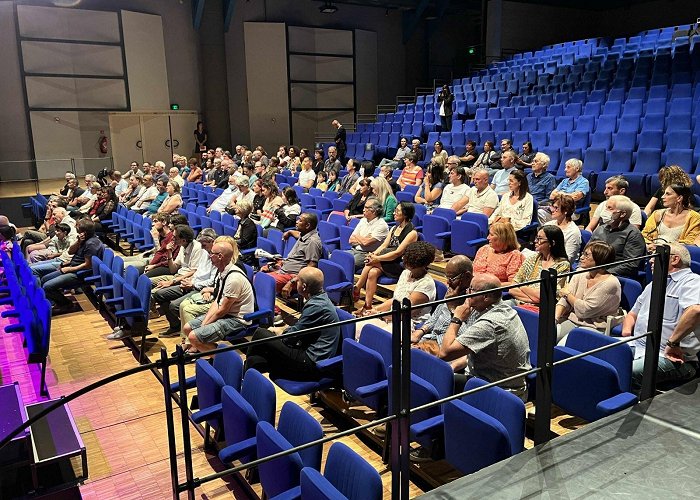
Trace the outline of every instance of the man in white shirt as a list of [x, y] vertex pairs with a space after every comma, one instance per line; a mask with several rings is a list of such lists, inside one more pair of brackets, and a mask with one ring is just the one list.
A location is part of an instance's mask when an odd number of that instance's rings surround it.
[[[606, 180], [604, 194], [607, 200], [612, 196], [619, 195], [626, 196], [626, 191], [629, 186], [628, 181], [620, 175], [610, 177]], [[612, 213], [608, 208], [606, 202], [601, 202], [596, 209], [592, 217], [590, 222], [586, 228], [587, 231], [593, 232], [601, 222], [606, 225], [612, 219]], [[633, 203], [633, 211], [630, 219], [630, 223], [640, 229], [642, 222], [641, 209], [638, 205]]]
[[316, 178], [316, 174], [312, 167], [313, 165], [311, 157], [307, 156], [302, 162], [301, 167], [301, 171], [299, 175], [298, 185], [302, 187], [306, 193], [309, 189], [313, 187]]
[[383, 208], [381, 203], [377, 197], [369, 197], [366, 202], [363, 213], [364, 217], [360, 221], [349, 238], [349, 242], [352, 247], [350, 251], [354, 257], [356, 270], [363, 268], [367, 254], [377, 249], [384, 241], [389, 233], [389, 229], [387, 224], [383, 217]]
[[397, 168], [400, 162], [404, 157], [411, 149], [408, 145], [407, 138], [403, 137], [400, 140], [400, 145], [398, 149], [396, 154], [393, 159], [386, 158], [382, 159], [379, 165], [380, 168], [385, 165], [389, 165], [393, 168]]
[[467, 210], [467, 206], [469, 199], [468, 195], [471, 189], [466, 182], [466, 173], [463, 167], [457, 167], [449, 170], [448, 177], [450, 182], [444, 188], [440, 200], [439, 208], [453, 209], [459, 216]]
[[227, 207], [235, 195], [239, 193], [237, 176], [231, 174], [228, 179], [228, 186], [221, 195], [214, 200], [210, 206], [206, 210], [207, 215], [212, 211], [224, 212]]
[[178, 284], [183, 280], [189, 278], [195, 273], [203, 251], [200, 242], [196, 241], [193, 229], [185, 224], [175, 226], [174, 231], [173, 244], [182, 247], [173, 260], [170, 253], [168, 256], [168, 269], [170, 274], [154, 277], [150, 279], [154, 287], [154, 291], [160, 288], [165, 288]]
[[172, 167], [169, 171], [169, 179], [175, 182], [182, 188], [184, 184], [184, 179], [180, 176], [179, 171], [177, 167]]
[[488, 217], [492, 214], [498, 205], [499, 201], [498, 196], [489, 185], [489, 177], [487, 169], [476, 169], [472, 175], [472, 180], [474, 185], [470, 190], [468, 196], [469, 199], [466, 211], [472, 213], [483, 213]]
[[133, 210], [138, 211], [146, 210], [159, 193], [154, 181], [152, 175], [148, 174], [144, 176], [143, 181], [144, 188], [142, 192], [136, 200], [132, 207]]

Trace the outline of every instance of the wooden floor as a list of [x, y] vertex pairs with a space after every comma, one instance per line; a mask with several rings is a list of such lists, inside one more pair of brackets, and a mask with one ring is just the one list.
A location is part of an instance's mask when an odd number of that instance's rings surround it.
[[[89, 478], [79, 490], [84, 498], [108, 499], [169, 498], [171, 493], [166, 422], [163, 404], [163, 388], [153, 372], [144, 372], [103, 387], [71, 403], [70, 407], [88, 451]], [[110, 341], [105, 338], [112, 330], [84, 295], [77, 295], [77, 299], [83, 311], [55, 317], [52, 323], [52, 334], [47, 382], [52, 399], [68, 394], [90, 383], [123, 370], [138, 366], [134, 353], [121, 341]], [[299, 404], [319, 421], [327, 435], [367, 421], [372, 415], [367, 408], [346, 405], [338, 392], [327, 392], [318, 404], [311, 405], [308, 397], [293, 397], [277, 390], [278, 413], [285, 401], [291, 400]], [[354, 436], [339, 439], [356, 451], [379, 471], [385, 488], [385, 499], [390, 497], [391, 473], [379, 457], [379, 439], [368, 432], [361, 438]], [[4, 383], [19, 379], [26, 402], [39, 400], [35, 369], [27, 366], [23, 359], [3, 360], [0, 371]], [[458, 474], [444, 462], [414, 466], [416, 481], [411, 483], [411, 497], [419, 495], [423, 490], [456, 478]], [[232, 479], [211, 481], [197, 489], [196, 494], [202, 498], [254, 498], [262, 493], [259, 483], [248, 489]], [[189, 424], [192, 446], [195, 477], [201, 477], [224, 468], [213, 452], [203, 450], [203, 440], [196, 428]], [[558, 434], [564, 434], [584, 424], [581, 420], [558, 414], [553, 423], [553, 430]], [[148, 357], [152, 362], [160, 357], [160, 349], [173, 350], [180, 339], [160, 339], [149, 344]], [[149, 321], [149, 328], [156, 335], [168, 327], [164, 317]], [[181, 440], [178, 436], [177, 445], [180, 480], [184, 482], [184, 467]], [[19, 342], [19, 335], [2, 336], [2, 342]], [[290, 320], [295, 311], [284, 304], [280, 304]], [[176, 408], [176, 434], [181, 435], [180, 416]], [[440, 279], [442, 265], [437, 263], [431, 271]], [[192, 364], [187, 367], [188, 376], [195, 372]], [[172, 367], [171, 377], [175, 380], [176, 374]], [[324, 447], [324, 458], [330, 444]]]

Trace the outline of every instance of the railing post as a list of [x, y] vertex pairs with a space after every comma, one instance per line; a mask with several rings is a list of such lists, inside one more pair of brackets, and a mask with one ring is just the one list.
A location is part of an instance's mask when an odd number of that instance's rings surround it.
[[534, 441], [536, 445], [549, 441], [550, 437], [552, 393], [551, 392], [551, 383], [553, 356], [553, 352], [556, 336], [555, 314], [557, 273], [555, 269], [542, 269], [540, 276], [541, 281], [540, 290], [540, 303], [538, 337], [538, 365], [540, 369], [536, 377], [536, 406]]
[[670, 254], [669, 245], [658, 245], [656, 249], [657, 254], [654, 258], [652, 287], [649, 310], [649, 318], [647, 329], [651, 334], [646, 337], [644, 367], [640, 397], [640, 401], [651, 398], [655, 393], [663, 320]]
[[[391, 312], [392, 322], [392, 383], [390, 388], [391, 406], [394, 413], [400, 412], [401, 406], [401, 361], [401, 306], [398, 300], [393, 300]], [[390, 432], [384, 439], [390, 439], [390, 464], [392, 476], [392, 484], [391, 493], [392, 499], [400, 499], [402, 479], [401, 458], [401, 449], [400, 426], [399, 421], [395, 419], [391, 421], [389, 426]]]
[[175, 437], [172, 397], [172, 393], [170, 385], [169, 360], [166, 348], [161, 348], [162, 377], [164, 392], [164, 401], [166, 417], [166, 423], [168, 435], [168, 441], [170, 470], [173, 498], [175, 500], [179, 499], [178, 485], [179, 481], [178, 472], [177, 457]]
[[401, 314], [401, 401], [399, 425], [400, 425], [400, 436], [401, 448], [400, 452], [401, 464], [401, 485], [400, 498], [408, 500], [409, 496], [410, 460], [410, 411], [411, 405], [410, 396], [411, 380], [410, 382], [411, 368], [411, 335], [412, 331], [411, 308], [411, 301], [407, 298], [403, 299]]
[[75, 158], [71, 157], [70, 159], [71, 163], [71, 169], [73, 174], [77, 176], [76, 171]]
[[184, 352], [180, 343], [176, 348], [176, 356], [178, 373], [181, 418], [183, 441], [183, 449], [186, 477], [186, 482], [185, 487], [188, 496], [188, 500], [194, 500], [194, 487], [193, 478], [192, 455], [187, 402], [187, 396]]

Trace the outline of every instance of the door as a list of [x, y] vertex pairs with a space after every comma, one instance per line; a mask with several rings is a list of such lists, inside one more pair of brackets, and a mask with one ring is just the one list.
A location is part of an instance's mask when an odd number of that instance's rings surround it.
[[172, 164], [172, 159], [169, 116], [166, 114], [141, 114], [141, 125], [143, 141], [143, 160], [153, 164], [157, 161], [163, 161], [167, 166]]
[[179, 112], [170, 114], [170, 126], [173, 149], [173, 153], [185, 156], [189, 159], [193, 155], [195, 144], [194, 132], [198, 120], [198, 116], [196, 112]]
[[141, 164], [144, 161], [141, 131], [140, 117], [138, 114], [116, 113], [109, 113], [109, 127], [110, 133], [112, 154], [114, 163], [114, 168], [123, 172], [129, 170], [131, 161], [137, 161]]

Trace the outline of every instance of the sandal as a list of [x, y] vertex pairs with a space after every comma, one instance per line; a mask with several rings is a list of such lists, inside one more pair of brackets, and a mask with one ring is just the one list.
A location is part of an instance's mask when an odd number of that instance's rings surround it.
[[353, 287], [352, 296], [353, 303], [354, 303], [360, 300], [361, 290], [355, 287]]

